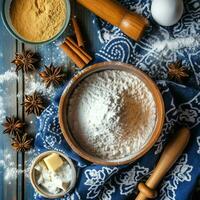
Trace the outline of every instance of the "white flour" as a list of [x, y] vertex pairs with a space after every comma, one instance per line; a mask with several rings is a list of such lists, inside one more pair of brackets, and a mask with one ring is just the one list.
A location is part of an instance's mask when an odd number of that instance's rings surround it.
[[140, 150], [150, 137], [155, 125], [156, 119], [156, 107], [152, 95], [144, 83], [136, 77], [129, 73], [116, 70], [107, 70], [107, 71], [96, 73], [83, 80], [75, 90], [71, 97], [68, 115], [70, 128], [74, 136], [81, 142], [80, 145], [85, 149], [104, 159], [118, 159], [123, 158]]
[[52, 86], [51, 86], [48, 88], [46, 87], [44, 83], [36, 80], [35, 81], [33, 77], [29, 78], [27, 76], [26, 81], [26, 95], [30, 95], [34, 93], [35, 91], [43, 95], [45, 95], [49, 97], [52, 97], [53, 96], [55, 92], [55, 88]]
[[6, 107], [7, 103], [6, 105], [4, 104], [5, 100], [5, 94], [4, 94], [7, 89], [6, 85], [11, 84], [11, 81], [16, 81], [18, 77], [17, 76], [16, 71], [15, 73], [14, 69], [10, 69], [12, 70], [8, 70], [1, 74], [0, 75], [0, 109], [1, 107], [0, 112], [0, 124], [3, 123], [4, 119], [5, 119], [6, 111]]
[[[0, 96], [0, 109], [1, 107], [0, 112], [0, 123], [3, 123], [6, 113], [5, 109], [4, 108], [3, 98]], [[0, 90], [0, 94], [2, 92], [1, 88]]]
[[16, 72], [8, 70], [8, 72], [7, 70], [4, 74], [0, 74], [0, 84], [2, 84], [7, 81], [12, 80], [16, 80], [17, 79], [17, 75]]
[[17, 164], [15, 160], [15, 154], [11, 154], [8, 150], [3, 150], [5, 151], [0, 150], [1, 159], [0, 160], [0, 174], [8, 184], [12, 184], [14, 180], [15, 182], [17, 178], [17, 177], [22, 176], [20, 175], [24, 174], [25, 178], [29, 179], [30, 168], [32, 163], [33, 157], [35, 157], [37, 155], [34, 150], [29, 150], [31, 151], [27, 152], [27, 156], [29, 157], [29, 160], [26, 160], [25, 163], [26, 169], [24, 170], [22, 170], [22, 168], [21, 164], [18, 165], [18, 169], [17, 166]]
[[9, 184], [11, 184], [13, 180], [15, 180], [18, 178], [16, 177], [20, 175], [25, 172], [24, 171], [19, 169], [17, 169], [16, 164], [16, 163], [13, 159], [13, 155], [9, 154], [11, 153], [5, 152], [4, 155], [3, 159], [0, 160], [0, 168], [3, 174], [4, 180]]
[[185, 48], [192, 48], [196, 47], [200, 45], [200, 39], [198, 37], [194, 37], [190, 36], [192, 37], [178, 38], [156, 42], [153, 46], [153, 50], [158, 51], [156, 52], [160, 52], [164, 54], [165, 54], [170, 50], [175, 52], [176, 51]]

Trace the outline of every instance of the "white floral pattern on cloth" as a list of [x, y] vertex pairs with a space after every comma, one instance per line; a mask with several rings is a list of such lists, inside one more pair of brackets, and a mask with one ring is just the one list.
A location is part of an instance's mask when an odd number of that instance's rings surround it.
[[[64, 152], [79, 166], [80, 172], [77, 185], [70, 196], [63, 198], [67, 200], [117, 200], [134, 199], [136, 190], [136, 186], [138, 182], [146, 180], [153, 169], [166, 143], [178, 127], [183, 124], [192, 128], [192, 137], [185, 153], [175, 165], [163, 182], [158, 200], [187, 200], [193, 189], [194, 183], [199, 174], [199, 168], [195, 163], [200, 160], [199, 156], [200, 152], [200, 121], [199, 117], [200, 103], [200, 93], [199, 89], [200, 83], [200, 47], [178, 49], [175, 51], [169, 50], [165, 52], [158, 52], [153, 50], [153, 45], [156, 43], [166, 39], [173, 39], [179, 36], [183, 38], [193, 36], [200, 37], [200, 4], [199, 0], [187, 0], [185, 7], [185, 12], [183, 18], [176, 26], [168, 28], [159, 26], [153, 21], [150, 15], [150, 8], [151, 0], [121, 0], [121, 3], [130, 9], [138, 12], [148, 17], [151, 25], [146, 31], [146, 35], [138, 44], [129, 39], [117, 28], [110, 25], [102, 20], [96, 19], [100, 29], [98, 31], [99, 37], [104, 44], [103, 48], [96, 54], [95, 62], [100, 61], [107, 61], [114, 60], [126, 62], [136, 66], [151, 76], [156, 82], [162, 93], [165, 105], [166, 113], [166, 118], [162, 133], [155, 145], [149, 152], [135, 163], [126, 166], [118, 167], [107, 167], [94, 165], [85, 161], [72, 151], [66, 143], [61, 133], [58, 123], [58, 102], [56, 101], [49, 106], [42, 114], [40, 118], [40, 127], [36, 139], [36, 146], [39, 150], [45, 150], [52, 149]], [[185, 85], [169, 81], [167, 74], [169, 64], [177, 60], [182, 60], [183, 65], [192, 72], [190, 79], [186, 81]], [[43, 199], [42, 197], [36, 196], [35, 199]]]
[[169, 104], [165, 103], [165, 111], [166, 109], [165, 116], [165, 122], [163, 128], [162, 133], [154, 146], [155, 150], [155, 155], [159, 154], [162, 151], [168, 135], [173, 129], [175, 125], [178, 121], [178, 114], [174, 101], [174, 97], [173, 99], [172, 93], [170, 96], [170, 91], [169, 86], [168, 88], [166, 84], [164, 81], [160, 81], [156, 83], [161, 86], [162, 86], [162, 95], [165, 99], [165, 95], [168, 96], [168, 103]]
[[113, 42], [108, 45], [106, 45], [98, 52], [102, 53], [101, 56], [104, 60], [108, 61], [113, 60], [120, 60], [122, 62], [128, 62], [131, 56], [131, 53], [134, 52], [134, 47], [130, 40], [122, 36], [117, 38], [111, 41]]
[[199, 110], [200, 104], [200, 91], [194, 98], [189, 101], [182, 104], [178, 106], [179, 117], [180, 121], [184, 124], [185, 121], [187, 125], [190, 128], [192, 128], [196, 126], [200, 123], [200, 108]]
[[[45, 130], [45, 133], [43, 142], [43, 146], [48, 149], [49, 149], [56, 144], [61, 144], [62, 140], [62, 133], [60, 129], [58, 117], [57, 112], [59, 110], [55, 109], [55, 104], [52, 104], [46, 109], [45, 114], [45, 120], [44, 117], [42, 123], [40, 117], [40, 125], [39, 130]], [[51, 123], [48, 121], [51, 120]], [[41, 134], [41, 132], [38, 133]], [[37, 134], [36, 137], [38, 136]], [[52, 117], [53, 115], [53, 119]]]
[[[149, 18], [150, 22], [150, 26], [146, 32], [146, 36], [138, 43], [133, 42], [129, 39], [116, 28], [107, 23], [100, 19], [100, 24], [99, 37], [101, 42], [104, 41], [105, 43], [104, 47], [96, 54], [98, 57], [108, 61], [115, 60], [126, 62], [133, 64], [147, 73], [155, 79], [167, 79], [167, 66], [176, 59], [180, 59], [185, 67], [192, 66], [191, 70], [193, 70], [194, 74], [194, 79], [197, 85], [199, 85], [200, 70], [198, 66], [200, 61], [199, 60], [200, 47], [193, 48], [193, 45], [189, 48], [182, 48], [175, 51], [170, 50], [164, 53], [155, 51], [154, 46], [157, 43], [163, 40], [179, 38], [188, 38], [192, 36], [198, 38], [200, 34], [200, 6], [198, 0], [191, 0], [185, 4], [185, 13], [183, 17], [180, 22], [171, 29], [166, 27], [158, 26], [152, 19], [150, 15], [150, 9], [151, 1], [135, 0], [127, 0], [123, 1], [119, 1], [130, 9], [138, 12]], [[130, 52], [125, 50], [130, 49]]]
[[[75, 191], [72, 195], [68, 195], [66, 200], [81, 200], [81, 198], [77, 190], [75, 190]], [[61, 200], [65, 200], [65, 198], [63, 199], [59, 199]]]
[[[85, 170], [84, 175], [85, 173], [86, 181], [83, 183], [87, 186], [89, 186], [87, 195], [87, 199], [93, 199], [97, 198], [100, 194], [101, 190], [102, 192], [102, 186], [103, 188], [105, 183], [109, 178], [111, 176], [119, 170], [116, 168], [110, 169], [112, 168], [105, 167], [101, 167], [103, 168], [98, 170], [94, 169], [89, 169]], [[109, 196], [110, 191], [104, 189], [104, 196], [108, 199], [110, 198], [110, 194]], [[114, 189], [111, 186], [112, 190]]]
[[198, 148], [197, 153], [200, 154], [200, 136], [198, 137], [197, 138], [197, 142]]
[[183, 155], [182, 155], [175, 167], [165, 179], [166, 179], [161, 187], [159, 198], [159, 200], [176, 200], [176, 191], [178, 188], [179, 183], [191, 181], [192, 177], [191, 173], [193, 169], [193, 166], [189, 165], [188, 162], [188, 156], [189, 155], [185, 154]]
[[171, 102], [170, 105], [166, 105], [165, 122], [162, 133], [155, 145], [154, 147], [156, 147], [155, 154], [157, 154], [161, 152], [166, 141], [166, 139], [169, 133], [172, 132], [174, 126], [179, 123], [180, 125], [188, 127], [191, 129], [199, 125], [200, 123], [200, 96], [200, 92], [197, 92], [197, 93], [193, 98], [188, 101], [185, 102], [178, 105], [175, 105], [174, 99], [172, 93], [170, 96], [170, 91], [166, 84], [162, 81], [158, 81], [158, 85], [162, 85], [162, 94], [164, 97], [166, 93], [167, 94], [169, 98], [171, 95], [171, 99], [168, 99], [168, 102]]
[[149, 168], [147, 168], [142, 166], [141, 167], [139, 163], [137, 164], [136, 164], [128, 171], [122, 172], [119, 176], [119, 178], [116, 177], [116, 183], [119, 185], [120, 189], [120, 194], [126, 196], [134, 192], [136, 192], [136, 187], [139, 182], [141, 182], [144, 177], [148, 177], [147, 176], [149, 173]]
[[111, 179], [105, 184], [104, 184], [101, 190], [101, 194], [98, 198], [100, 199], [98, 200], [112, 200], [112, 194], [115, 193], [116, 189], [115, 185], [112, 183]]
[[[92, 166], [80, 165], [85, 171], [83, 176], [81, 182], [86, 186], [85, 191], [89, 191], [85, 194], [87, 197], [82, 199], [93, 199], [104, 200], [111, 200], [115, 197], [112, 196], [116, 194], [123, 196], [132, 195], [136, 190], [136, 184], [140, 181], [148, 176], [150, 171], [152, 170], [152, 166], [148, 164], [143, 165], [139, 163], [133, 164], [126, 169], [118, 172], [118, 168], [114, 168], [95, 166], [95, 170]], [[54, 136], [54, 134], [61, 134], [60, 128], [56, 129], [53, 128], [58, 126], [58, 122], [55, 118], [55, 112], [57, 117], [57, 112], [58, 106], [53, 103], [48, 109], [43, 112], [40, 119], [40, 124], [42, 128], [38, 134], [39, 141], [36, 141], [37, 145], [41, 142], [44, 147], [44, 143], [49, 147], [45, 149], [50, 149], [52, 148], [63, 152], [68, 154], [75, 160], [80, 161], [77, 157], [75, 158], [70, 154], [68, 149], [64, 145], [64, 140], [62, 138], [63, 144], [52, 143], [46, 140], [46, 136]], [[173, 94], [170, 90], [169, 86], [165, 82], [159, 83], [159, 87], [162, 88], [162, 93], [165, 100], [167, 100], [167, 108], [170, 112], [171, 109], [174, 122], [169, 124], [169, 130], [173, 127], [173, 123], [175, 123], [177, 119], [177, 112], [175, 112], [175, 104], [173, 100], [171, 102]], [[158, 156], [164, 146], [165, 140], [161, 139], [155, 146], [158, 152], [157, 151]], [[80, 187], [71, 195], [74, 199], [79, 199], [78, 196]], [[155, 150], [151, 154], [151, 151], [147, 157], [151, 157], [151, 160], [155, 160], [157, 158], [153, 155]], [[46, 122], [47, 120], [49, 124], [52, 124], [52, 126], [47, 126], [42, 122]], [[186, 88], [181, 86], [181, 89], [184, 89], [183, 94]], [[177, 171], [181, 168], [176, 165]], [[110, 179], [111, 176], [114, 177], [114, 181]], [[186, 159], [183, 159], [184, 163], [186, 164]], [[165, 184], [170, 184], [167, 180]], [[170, 188], [165, 185], [164, 188]], [[176, 189], [172, 188], [174, 193]], [[173, 86], [177, 87], [177, 83]], [[53, 129], [55, 132], [51, 133]], [[171, 192], [169, 190], [165, 192]]]

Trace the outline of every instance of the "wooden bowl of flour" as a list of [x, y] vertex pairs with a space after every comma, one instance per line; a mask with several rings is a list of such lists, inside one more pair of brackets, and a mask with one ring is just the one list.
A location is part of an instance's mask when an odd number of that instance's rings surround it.
[[[142, 156], [150, 150], [157, 140], [162, 130], [163, 125], [164, 121], [165, 112], [163, 99], [159, 90], [154, 82], [144, 73], [131, 65], [119, 62], [103, 62], [88, 67], [83, 70], [78, 75], [74, 76], [65, 89], [61, 97], [59, 108], [59, 121], [62, 132], [67, 142], [74, 151], [83, 158], [91, 162], [96, 164], [112, 166], [123, 165], [133, 162]], [[101, 149], [100, 153], [93, 153], [95, 152], [99, 152], [99, 149], [93, 151], [94, 146], [92, 150], [87, 143], [87, 138], [84, 142], [81, 131], [79, 136], [76, 130], [82, 126], [75, 122], [73, 126], [71, 124], [76, 119], [71, 118], [68, 111], [73, 112], [71, 105], [76, 106], [76, 95], [74, 98], [74, 94], [76, 94], [76, 90], [83, 84], [85, 80], [89, 80], [89, 78], [97, 74], [102, 73], [108, 73], [106, 72], [113, 73], [115, 72], [119, 73], [126, 74], [133, 77], [141, 82], [147, 88], [149, 92], [152, 97], [155, 107], [155, 119], [153, 122], [152, 129], [147, 129], [151, 131], [146, 139], [138, 145], [137, 150], [134, 150], [132, 144], [130, 141], [126, 141], [126, 136], [119, 135], [122, 139], [124, 143], [128, 142], [126, 148], [130, 151], [131, 147], [133, 150], [128, 155], [127, 153], [120, 157], [116, 156], [116, 158], [108, 155], [104, 156], [105, 152], [109, 151], [109, 147], [106, 148], [104, 153]], [[141, 98], [138, 94], [138, 98], [142, 100], [147, 97], [141, 93]], [[136, 116], [133, 111], [133, 119], [140, 118], [140, 114]], [[100, 109], [96, 109], [96, 114], [101, 111], [101, 104]], [[133, 141], [135, 141], [134, 130], [132, 134]], [[107, 89], [112, 86], [113, 83], [109, 83], [112, 85], [107, 84]], [[144, 122], [144, 126], [142, 130], [146, 131], [146, 125]], [[127, 111], [129, 115], [132, 115], [131, 111]], [[124, 116], [128, 121], [130, 117]], [[112, 144], [110, 144], [111, 152], [112, 154]], [[94, 134], [98, 134], [98, 130], [95, 132], [94, 130]], [[141, 136], [137, 134], [137, 138]], [[112, 133], [116, 138], [115, 133]], [[88, 124], [85, 122], [84, 126]], [[126, 77], [125, 79], [122, 81], [126, 81]], [[107, 137], [109, 141], [110, 143], [109, 137]], [[107, 141], [104, 139], [106, 144]], [[88, 117], [90, 114], [88, 112]], [[119, 138], [119, 143], [121, 140]], [[98, 139], [101, 140], [101, 137]], [[78, 111], [74, 111], [75, 113]], [[71, 128], [74, 127], [75, 129]], [[103, 110], [103, 104], [102, 107]]]

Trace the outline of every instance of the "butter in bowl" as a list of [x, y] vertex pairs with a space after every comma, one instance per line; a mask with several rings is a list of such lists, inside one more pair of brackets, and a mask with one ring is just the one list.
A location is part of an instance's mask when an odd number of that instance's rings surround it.
[[30, 172], [30, 176], [31, 182], [35, 190], [41, 195], [47, 198], [58, 198], [62, 197], [66, 194], [74, 187], [76, 180], [76, 171], [73, 162], [67, 157], [63, 154], [59, 152], [55, 151], [48, 151], [41, 154], [33, 161]]

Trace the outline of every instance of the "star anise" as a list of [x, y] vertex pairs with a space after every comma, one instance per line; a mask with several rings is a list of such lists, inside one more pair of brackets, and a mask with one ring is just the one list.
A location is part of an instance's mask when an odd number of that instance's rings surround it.
[[54, 67], [51, 63], [49, 67], [45, 66], [45, 70], [42, 72], [40, 72], [40, 77], [42, 78], [46, 85], [46, 87], [48, 87], [52, 84], [56, 86], [60, 85], [64, 80], [65, 75], [64, 74], [62, 70], [62, 67]]
[[16, 71], [18, 71], [22, 69], [23, 69], [26, 73], [30, 71], [34, 71], [35, 69], [35, 65], [38, 61], [38, 60], [35, 55], [34, 53], [29, 50], [25, 51], [21, 52], [23, 53], [16, 53], [15, 58], [11, 63], [15, 64], [16, 66]]
[[187, 78], [189, 76], [186, 69], [183, 67], [181, 62], [179, 61], [176, 62], [169, 65], [168, 74], [171, 79], [175, 79], [179, 81], [181, 81], [183, 79]]
[[21, 132], [23, 129], [25, 125], [25, 123], [24, 123], [18, 119], [14, 117], [6, 117], [6, 121], [2, 124], [4, 128], [4, 133], [11, 135], [16, 135], [16, 134]]
[[33, 95], [25, 95], [25, 100], [23, 104], [21, 104], [25, 106], [25, 110], [27, 114], [33, 113], [38, 116], [39, 116], [44, 109], [45, 109], [44, 102], [41, 96], [36, 92], [34, 92]]
[[33, 142], [32, 138], [29, 137], [27, 133], [23, 134], [21, 137], [18, 133], [14, 138], [12, 138], [11, 146], [12, 144], [13, 149], [17, 151], [18, 153], [19, 151], [24, 152], [30, 150], [32, 146], [32, 140]]

